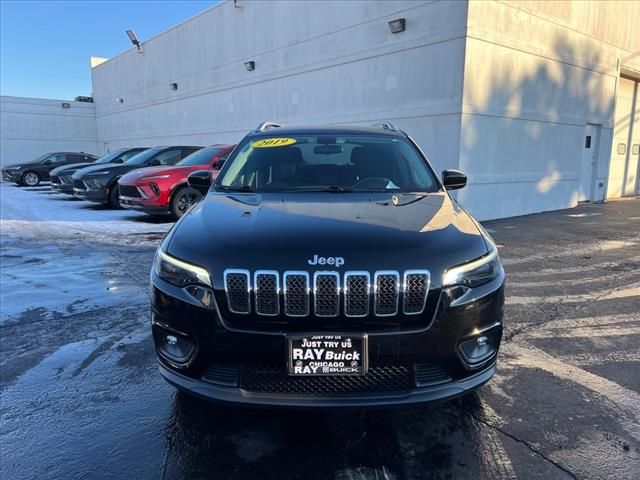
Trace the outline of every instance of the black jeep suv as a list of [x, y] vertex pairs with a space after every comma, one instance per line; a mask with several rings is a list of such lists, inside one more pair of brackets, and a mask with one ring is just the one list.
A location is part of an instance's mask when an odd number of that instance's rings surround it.
[[168, 233], [157, 252], [152, 271], [152, 330], [162, 376], [177, 388], [205, 398], [236, 403], [304, 407], [355, 407], [411, 404], [453, 398], [477, 388], [493, 377], [502, 334], [505, 275], [494, 242], [480, 225], [447, 193], [466, 184], [466, 176], [457, 170], [445, 170], [440, 182], [422, 151], [409, 136], [389, 123], [378, 128], [342, 127], [285, 128], [269, 123], [260, 126], [238, 145], [211, 186], [210, 171], [193, 172], [188, 179], [191, 186], [209, 192]]

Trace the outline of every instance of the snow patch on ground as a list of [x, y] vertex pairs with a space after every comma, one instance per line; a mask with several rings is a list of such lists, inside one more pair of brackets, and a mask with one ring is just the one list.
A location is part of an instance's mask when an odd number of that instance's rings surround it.
[[53, 191], [48, 185], [29, 189], [3, 182], [0, 186], [0, 231], [4, 234], [14, 234], [22, 236], [26, 234], [59, 235], [66, 235], [77, 232], [109, 236], [136, 233], [165, 233], [173, 223], [160, 221], [143, 213], [125, 210], [109, 209], [101, 205], [90, 202], [76, 200], [71, 196]]
[[[2, 182], [0, 189], [0, 326], [20, 321], [41, 321], [114, 306], [144, 304], [148, 298], [148, 284], [140, 280], [148, 277], [148, 266], [146, 260], [133, 268], [117, 257], [115, 250], [124, 243], [137, 247], [144, 246], [149, 256], [163, 234], [171, 227], [171, 223], [158, 223], [142, 213], [106, 209], [88, 202], [69, 200], [69, 196], [53, 192], [48, 186], [26, 189]], [[139, 269], [131, 275], [131, 268]]]

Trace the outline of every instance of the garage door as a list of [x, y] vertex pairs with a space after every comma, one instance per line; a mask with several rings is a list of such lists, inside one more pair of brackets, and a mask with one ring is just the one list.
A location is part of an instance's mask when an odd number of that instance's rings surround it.
[[636, 195], [640, 194], [640, 176], [639, 172], [640, 162], [640, 93], [639, 82], [632, 79], [621, 77], [616, 101], [616, 109], [614, 133], [610, 166], [607, 197], [612, 198]]

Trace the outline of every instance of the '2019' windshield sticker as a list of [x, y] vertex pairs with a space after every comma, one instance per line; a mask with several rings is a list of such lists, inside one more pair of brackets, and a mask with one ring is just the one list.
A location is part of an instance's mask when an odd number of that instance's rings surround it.
[[268, 148], [286, 146], [296, 143], [296, 139], [290, 138], [267, 138], [269, 139], [260, 140], [252, 142], [251, 146], [254, 148]]

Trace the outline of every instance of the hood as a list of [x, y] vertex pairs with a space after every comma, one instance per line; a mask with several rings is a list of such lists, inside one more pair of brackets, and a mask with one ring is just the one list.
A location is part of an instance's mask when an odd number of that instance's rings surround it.
[[153, 167], [148, 167], [134, 170], [128, 173], [120, 179], [120, 183], [133, 185], [139, 180], [145, 177], [169, 175], [175, 176], [177, 179], [181, 178], [185, 178], [192, 172], [198, 170], [206, 169], [206, 166], [157, 166]]
[[140, 168], [139, 166], [135, 166], [124, 164], [108, 163], [106, 164], [93, 165], [86, 167], [82, 168], [72, 175], [74, 179], [80, 179], [84, 176], [92, 174], [98, 174], [108, 172], [112, 174], [121, 174], [129, 171], [136, 168]]
[[87, 162], [83, 163], [80, 163], [60, 166], [53, 169], [50, 173], [52, 175], [59, 175], [63, 174], [65, 175], [69, 175], [73, 173], [79, 169], [83, 168], [87, 166], [93, 165], [93, 162]]
[[42, 163], [39, 161], [26, 161], [28, 162], [23, 162], [10, 164], [2, 166], [2, 170], [9, 169], [20, 168], [26, 165], [36, 165]]
[[323, 271], [332, 267], [311, 266], [314, 257], [342, 257], [345, 263], [339, 270], [391, 270], [430, 269], [434, 284], [438, 284], [442, 270], [487, 254], [488, 247], [474, 220], [445, 193], [422, 194], [355, 193], [235, 194], [212, 192], [177, 223], [168, 244], [167, 253], [206, 268], [214, 275], [214, 282], [220, 286], [225, 268]]

